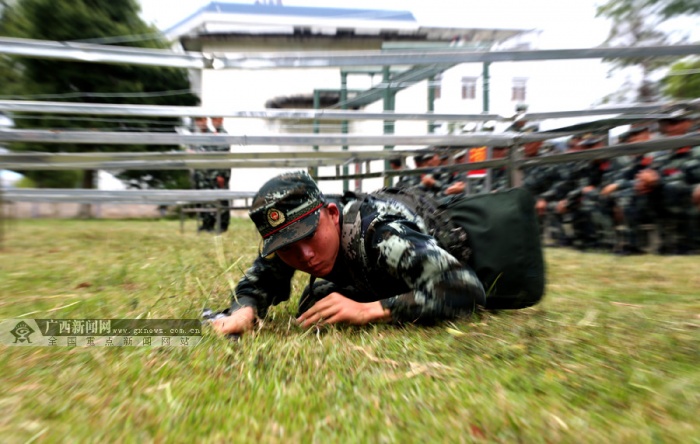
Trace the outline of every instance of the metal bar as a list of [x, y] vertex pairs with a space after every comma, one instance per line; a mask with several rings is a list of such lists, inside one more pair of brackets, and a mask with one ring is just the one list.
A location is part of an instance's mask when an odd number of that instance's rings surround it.
[[[103, 202], [157, 204], [179, 204], [193, 202], [210, 202], [219, 200], [252, 198], [256, 192], [243, 192], [224, 190], [130, 190], [116, 191], [69, 189], [10, 189], [5, 191], [4, 200], [9, 203], [16, 202], [67, 202], [90, 203]], [[441, 167], [448, 171], [467, 171], [476, 169], [502, 167], [510, 162], [520, 168], [546, 164], [609, 158], [624, 155], [631, 155], [690, 146], [700, 145], [700, 135], [684, 136], [575, 152], [518, 160], [501, 159], [465, 164], [457, 164]], [[341, 176], [318, 176], [319, 181], [329, 180], [358, 179], [390, 177], [408, 174], [418, 174], [431, 172], [432, 167], [408, 170], [379, 172]]]
[[[347, 104], [346, 104], [348, 92], [347, 86], [347, 82], [348, 72], [341, 72], [341, 80], [340, 101], [342, 110], [347, 110]], [[344, 118], [341, 122], [341, 134], [349, 134], [349, 129], [348, 120]], [[344, 179], [343, 184], [343, 191], [345, 192], [349, 191], [349, 181]], [[346, 162], [343, 166], [343, 175], [347, 175], [349, 172], [348, 167]], [[348, 145], [343, 145], [341, 149], [344, 151], [348, 151], [349, 147]], [[339, 175], [339, 172], [335, 173]]]
[[97, 164], [101, 162], [139, 162], [190, 161], [195, 163], [204, 161], [217, 162], [232, 160], [244, 160], [252, 162], [258, 162], [263, 160], [318, 159], [335, 159], [345, 163], [358, 159], [368, 159], [372, 160], [388, 158], [395, 156], [405, 157], [428, 152], [428, 150], [395, 150], [392, 154], [380, 149], [370, 151], [354, 151], [350, 152], [336, 151], [253, 152], [154, 152], [141, 152], [137, 153], [127, 152], [63, 153], [9, 152], [0, 154], [0, 166], [22, 163], [76, 163], [91, 162]]
[[6, 220], [5, 211], [5, 207], [4, 186], [0, 182], [0, 251], [4, 250], [5, 234], [5, 218]]
[[[313, 106], [314, 110], [318, 110], [321, 108], [320, 103], [320, 91], [315, 89], [313, 92]], [[320, 123], [316, 118], [313, 122], [313, 131], [314, 135], [319, 134], [320, 130]], [[318, 174], [318, 170], [312, 167], [308, 169], [308, 173], [313, 177], [316, 177]], [[319, 145], [315, 145], [312, 147], [314, 151], [319, 151]]]
[[[428, 77], [428, 90], [427, 105], [427, 109], [429, 113], [433, 113], [435, 104], [435, 84], [434, 86], [435, 79], [435, 75]], [[435, 120], [428, 120], [427, 125], [427, 133], [434, 133], [435, 125]]]
[[253, 55], [245, 54], [235, 56], [215, 57], [213, 63], [221, 64], [222, 68], [255, 69], [288, 68], [286, 67], [304, 68], [340, 67], [364, 65], [393, 66], [495, 62], [516, 61], [533, 61], [575, 59], [587, 59], [623, 57], [672, 56], [694, 55], [700, 53], [700, 45], [687, 45], [599, 48], [481, 52], [467, 50], [463, 51], [371, 51], [344, 53], [333, 52], [329, 53], [270, 53]]
[[359, 66], [401, 66], [423, 64], [444, 64], [574, 59], [662, 56], [682, 56], [700, 53], [700, 45], [649, 46], [614, 48], [595, 48], [482, 52], [468, 50], [424, 50], [406, 51], [300, 52], [291, 52], [226, 55], [193, 53], [177, 53], [165, 50], [79, 43], [21, 39], [2, 37], [0, 41], [0, 54], [41, 58], [58, 59], [95, 63], [122, 63], [195, 69], [244, 69], [248, 70], [280, 68], [313, 68]]
[[241, 199], [253, 197], [256, 192], [243, 192], [224, 190], [101, 190], [76, 189], [11, 189], [6, 191], [5, 201], [14, 202], [61, 202], [94, 203], [106, 202], [115, 203], [168, 204], [177, 204], [207, 202], [230, 199]]
[[[394, 111], [394, 104], [395, 90], [391, 88], [385, 88], [383, 98], [383, 111]], [[395, 130], [395, 122], [392, 120], [384, 120], [383, 125], [383, 133], [386, 135], [394, 134]], [[391, 81], [390, 67], [386, 65], [383, 69], [382, 78], [384, 84], [389, 85]], [[392, 185], [391, 184], [391, 177], [385, 177], [383, 182], [385, 187]], [[389, 161], [385, 158], [383, 168], [384, 171], [390, 170]], [[394, 146], [392, 145], [385, 145], [383, 150], [393, 150]]]
[[634, 155], [657, 151], [676, 149], [688, 146], [695, 146], [700, 145], [700, 134], [696, 133], [689, 135], [666, 138], [643, 142], [617, 145], [595, 149], [558, 154], [541, 157], [529, 158], [522, 159], [519, 163], [521, 167], [526, 167], [545, 164], [569, 162], [584, 160], [606, 159], [626, 155]]
[[[485, 115], [481, 114], [437, 113], [368, 112], [364, 111], [322, 109], [318, 110], [298, 109], [237, 110], [197, 107], [118, 104], [67, 103], [65, 102], [0, 100], [0, 111], [9, 112], [103, 116], [173, 117], [207, 117], [213, 115], [234, 118], [309, 120], [382, 120], [387, 119], [387, 113], [394, 120], [443, 120], [447, 121], [460, 120], [509, 120], [509, 118], [500, 116], [496, 114]], [[341, 97], [341, 108], [344, 101]]]
[[144, 132], [110, 132], [31, 130], [0, 129], [0, 142], [25, 142], [130, 145], [134, 144], [147, 145], [213, 145], [220, 146], [229, 145], [252, 146], [260, 145], [331, 146], [353, 145], [358, 146], [386, 145], [388, 144], [414, 146], [424, 145], [508, 145], [521, 141], [525, 142], [543, 140], [571, 135], [571, 132], [563, 133], [552, 132], [542, 133], [503, 133], [499, 134], [485, 133], [476, 133], [453, 135], [355, 135], [331, 134], [324, 135], [302, 134], [283, 134], [268, 136], [247, 135], [152, 133]]
[[[346, 164], [350, 161], [367, 161], [385, 159], [395, 156], [406, 157], [427, 152], [427, 150], [376, 150], [351, 152], [337, 151], [266, 153], [119, 153], [8, 153], [0, 154], [0, 168], [20, 170], [110, 169], [173, 169], [245, 167], [249, 168], [266, 167], [302, 167], [312, 165], [317, 166]], [[700, 145], [700, 135], [695, 134], [631, 144], [619, 145], [588, 151], [574, 152], [522, 160], [524, 164], [529, 165], [557, 162], [561, 155], [565, 161], [575, 160], [613, 157], [626, 154], [638, 154], [653, 151]], [[492, 163], [497, 161], [489, 161], [462, 165], [451, 165], [442, 167], [456, 171], [460, 171], [502, 165]], [[413, 174], [413, 171], [430, 172], [414, 169], [402, 170], [400, 174]]]
[[15, 163], [2, 167], [17, 170], [24, 170], [45, 171], [102, 169], [103, 170], [181, 170], [200, 169], [245, 168], [316, 168], [336, 164], [340, 165], [345, 163], [341, 160], [331, 161], [316, 159], [296, 159], [294, 160], [271, 160], [260, 162], [230, 161], [214, 162], [209, 161], [195, 162], [186, 161], [176, 162], [163, 162], [159, 163], [149, 162], [133, 162], [77, 163], [43, 164], [21, 163]]
[[[629, 144], [624, 144], [588, 150], [564, 153], [532, 158], [524, 158], [512, 161], [513, 165], [519, 168], [548, 164], [612, 158], [624, 155], [634, 155], [663, 150], [675, 149], [683, 147], [700, 145], [700, 134], [694, 134]], [[504, 158], [478, 162], [440, 166], [442, 170], [449, 172], [457, 172], [488, 168], [496, 168], [506, 166], [511, 160]], [[398, 171], [390, 171], [360, 175], [354, 175], [348, 176], [349, 180], [356, 177], [369, 178], [430, 173], [435, 169], [429, 166], [428, 168], [417, 168]], [[322, 176], [317, 180], [338, 180], [344, 177]]]
[[[319, 110], [292, 109], [278, 110], [273, 109], [257, 110], [237, 110], [197, 107], [118, 104], [69, 103], [65, 102], [0, 100], [0, 111], [6, 112], [106, 116], [173, 117], [207, 117], [213, 115], [232, 118], [276, 119], [341, 120], [384, 120], [388, 118], [392, 120], [441, 121], [507, 121], [512, 120], [512, 116], [503, 116], [496, 114], [433, 113], [429, 106], [427, 113], [380, 112], [323, 109]], [[669, 103], [655, 103], [608, 107], [603, 107], [580, 110], [570, 110], [536, 113], [527, 113], [522, 117], [528, 120], [536, 120], [627, 113], [648, 113], [660, 110]], [[700, 106], [700, 98], [692, 101], [677, 102]]]
[[99, 63], [124, 63], [153, 66], [162, 66], [193, 69], [214, 68], [214, 58], [198, 53], [178, 53], [168, 50], [136, 48], [121, 46], [105, 45], [25, 39], [2, 37], [0, 41], [0, 54], [41, 58], [69, 60], [80, 62]]
[[484, 62], [482, 69], [483, 93], [483, 100], [482, 109], [484, 113], [488, 112], [490, 108], [490, 62]]

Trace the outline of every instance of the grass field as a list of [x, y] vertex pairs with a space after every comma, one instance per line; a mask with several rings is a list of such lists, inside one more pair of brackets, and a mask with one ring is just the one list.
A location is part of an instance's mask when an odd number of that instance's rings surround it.
[[[700, 442], [700, 257], [619, 257], [551, 248], [546, 253], [548, 268], [548, 294], [540, 306], [515, 312], [483, 313], [458, 322], [429, 327], [376, 325], [362, 328], [345, 327], [302, 330], [291, 321], [305, 277], [297, 276], [291, 302], [275, 307], [256, 332], [235, 343], [206, 331], [202, 343], [195, 347], [35, 347], [27, 348], [0, 346], [0, 442], [494, 442], [675, 443]], [[222, 308], [228, 304], [230, 290], [257, 252], [257, 233], [247, 220], [233, 220], [231, 230], [223, 236], [197, 235], [192, 228], [182, 236], [175, 221], [64, 221], [34, 220], [17, 222], [7, 227], [0, 255], [0, 318], [198, 318], [202, 307]]]

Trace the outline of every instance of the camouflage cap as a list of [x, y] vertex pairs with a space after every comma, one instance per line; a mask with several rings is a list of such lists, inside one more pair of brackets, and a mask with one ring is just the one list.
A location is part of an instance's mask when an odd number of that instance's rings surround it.
[[304, 238], [315, 232], [320, 218], [320, 210], [325, 203], [325, 199], [313, 179], [304, 171], [281, 174], [271, 179], [263, 185], [255, 196], [249, 215], [255, 224], [263, 239], [261, 254], [266, 256], [281, 248]]

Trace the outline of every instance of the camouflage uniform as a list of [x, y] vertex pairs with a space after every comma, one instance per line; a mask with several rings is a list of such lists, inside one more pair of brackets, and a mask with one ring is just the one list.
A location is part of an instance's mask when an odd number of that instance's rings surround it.
[[642, 244], [640, 228], [642, 224], [656, 223], [656, 214], [650, 207], [648, 197], [644, 195], [638, 195], [634, 189], [635, 177], [641, 171], [649, 167], [653, 161], [653, 154], [637, 155], [625, 166], [614, 171], [606, 178], [606, 183], [614, 184], [618, 187], [605, 199], [612, 208], [617, 210], [621, 218], [618, 222], [618, 226], [621, 236], [621, 241], [617, 248], [616, 253], [642, 253]]
[[446, 196], [445, 191], [455, 180], [455, 176], [450, 172], [447, 171], [443, 168], [437, 167], [430, 175], [435, 181], [434, 185], [430, 187], [426, 186], [419, 180], [417, 186], [420, 191], [429, 193], [436, 198], [441, 198]]
[[490, 168], [491, 176], [491, 185], [490, 189], [486, 190], [487, 177], [481, 177], [475, 180], [471, 179], [470, 188], [470, 194], [476, 194], [481, 193], [501, 191], [509, 188], [509, 178], [505, 166], [500, 168]]
[[[228, 189], [231, 173], [231, 169], [224, 169], [222, 170], [195, 170], [192, 176], [192, 180], [194, 189], [205, 190]], [[211, 211], [197, 213], [200, 221], [199, 231], [216, 231], [216, 212]], [[195, 151], [204, 151], [206, 152], [219, 151], [229, 152], [227, 147], [213, 146], [197, 146]], [[221, 231], [223, 232], [227, 230], [230, 220], [230, 212], [227, 210], [221, 212]], [[202, 204], [197, 207], [204, 209], [213, 209], [216, 207], [211, 204]], [[219, 201], [219, 205], [226, 208], [229, 206], [229, 201]], [[202, 133], [210, 133], [210, 131], [202, 131]]]
[[662, 253], [687, 253], [693, 246], [697, 221], [697, 212], [691, 202], [691, 197], [694, 186], [700, 183], [700, 147], [686, 147], [670, 152], [664, 152], [655, 159], [651, 166], [660, 176], [659, 186], [650, 193], [651, 203], [659, 215], [660, 231], [662, 238]]
[[[304, 311], [317, 300], [335, 291], [358, 302], [380, 301], [383, 307], [390, 310], [394, 321], [426, 321], [449, 318], [473, 312], [476, 305], [485, 305], [485, 291], [474, 271], [447, 251], [430, 233], [436, 227], [430, 227], [426, 220], [400, 202], [369, 195], [341, 206], [341, 242], [339, 254], [332, 272], [322, 280], [311, 282], [312, 291], [306, 290], [300, 305], [300, 311]], [[232, 302], [232, 311], [241, 306], [252, 306], [257, 310], [258, 316], [264, 316], [269, 306], [287, 300], [290, 295], [290, 282], [295, 270], [280, 260], [275, 254], [270, 257], [258, 257], [237, 286]]]
[[[534, 196], [536, 201], [540, 199], [546, 201], [554, 196], [547, 193], [552, 188], [554, 184], [562, 179], [559, 170], [559, 165], [539, 165], [523, 169], [523, 173], [524, 177], [522, 186], [529, 191]], [[554, 240], [560, 239], [562, 231], [560, 226], [557, 222], [557, 218], [548, 207], [544, 215], [538, 215], [542, 236], [545, 229], [549, 230]]]
[[415, 175], [408, 175], [400, 176], [399, 179], [394, 186], [398, 188], [406, 188], [420, 185], [420, 179], [421, 179], [420, 175], [413, 174]]
[[[612, 237], [612, 223], [609, 212], [605, 212], [600, 202], [599, 195], [601, 187], [604, 183], [604, 177], [619, 167], [619, 163], [616, 159], [606, 160], [582, 161], [568, 163], [560, 166], [560, 178], [549, 191], [543, 194], [548, 203], [548, 210], [555, 214], [557, 203], [563, 199], [567, 211], [559, 217], [565, 231], [565, 243], [570, 243], [578, 248], [583, 249], [607, 245]], [[593, 190], [584, 190], [588, 187], [593, 187]]]
[[[575, 245], [581, 248], [600, 247], [613, 248], [614, 230], [612, 207], [607, 199], [601, 199], [600, 192], [607, 182], [605, 178], [612, 175], [614, 171], [618, 170], [621, 164], [618, 158], [603, 160], [595, 160], [583, 165], [575, 173], [578, 177], [578, 187], [567, 194], [567, 209], [571, 214], [575, 238]], [[583, 190], [587, 187], [593, 187], [589, 190]]]

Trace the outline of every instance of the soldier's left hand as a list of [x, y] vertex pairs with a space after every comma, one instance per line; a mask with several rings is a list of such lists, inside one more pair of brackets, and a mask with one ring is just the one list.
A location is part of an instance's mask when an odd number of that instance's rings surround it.
[[613, 183], [605, 186], [601, 192], [601, 196], [605, 196], [609, 195], [618, 190], [618, 184]]
[[421, 180], [421, 182], [424, 186], [429, 187], [429, 188], [434, 186], [436, 182], [434, 178], [430, 175], [425, 175]]
[[299, 317], [297, 321], [302, 327], [307, 328], [317, 323], [324, 324], [347, 323], [357, 325], [363, 325], [380, 318], [384, 311], [379, 302], [365, 303], [360, 303], [352, 300], [336, 292], [334, 292], [317, 302], [308, 310]]
[[445, 191], [445, 194], [449, 195], [454, 194], [460, 194], [464, 192], [465, 186], [464, 182], [458, 181], [449, 186]]

